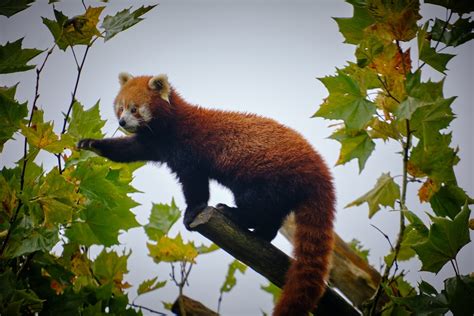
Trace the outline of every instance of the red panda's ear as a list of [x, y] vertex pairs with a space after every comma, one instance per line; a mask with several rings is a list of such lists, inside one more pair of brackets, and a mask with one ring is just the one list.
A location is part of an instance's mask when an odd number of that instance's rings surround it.
[[162, 75], [155, 76], [150, 79], [148, 84], [150, 89], [157, 91], [160, 94], [161, 98], [168, 102], [169, 102], [170, 88], [170, 87], [167, 76], [164, 74], [160, 74]]
[[119, 75], [119, 82], [121, 86], [122, 86], [133, 77], [130, 73], [122, 72]]

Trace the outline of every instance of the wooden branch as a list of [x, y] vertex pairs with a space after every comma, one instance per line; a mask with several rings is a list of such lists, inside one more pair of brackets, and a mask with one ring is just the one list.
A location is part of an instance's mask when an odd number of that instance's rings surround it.
[[[286, 272], [290, 265], [291, 259], [285, 254], [271, 244], [240, 228], [216, 209], [212, 207], [206, 207], [189, 226], [211, 240], [224, 250], [256, 271], [280, 288], [284, 285]], [[328, 287], [315, 312], [318, 316], [333, 315], [360, 315], [356, 309], [336, 292], [332, 289]]]
[[[335, 233], [335, 246], [332, 259], [332, 266], [330, 274], [330, 284], [338, 289], [355, 305], [361, 310], [365, 302], [369, 301], [374, 294], [381, 279], [380, 273], [361, 258]], [[293, 213], [286, 220], [280, 231], [290, 242], [293, 242], [293, 238], [296, 226]]]
[[[183, 295], [181, 299], [183, 303], [186, 316], [218, 316], [218, 313], [215, 312], [208, 308], [203, 304], [188, 297]], [[175, 301], [172, 307], [171, 311], [177, 315], [181, 315], [181, 310], [179, 307], [179, 296]]]

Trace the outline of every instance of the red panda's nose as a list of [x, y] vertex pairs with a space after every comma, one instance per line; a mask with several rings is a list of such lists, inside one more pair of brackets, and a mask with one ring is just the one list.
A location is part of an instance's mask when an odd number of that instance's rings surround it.
[[124, 127], [126, 124], [125, 120], [123, 118], [119, 120], [119, 125], [122, 127]]

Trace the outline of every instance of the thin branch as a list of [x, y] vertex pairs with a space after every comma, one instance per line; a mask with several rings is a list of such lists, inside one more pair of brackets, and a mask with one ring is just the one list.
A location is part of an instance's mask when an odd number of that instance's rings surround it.
[[[35, 94], [32, 107], [29, 118], [27, 126], [29, 127], [31, 126], [34, 114], [37, 108], [37, 102], [39, 98], [39, 90], [40, 76], [42, 72], [47, 61], [57, 45], [55, 44], [48, 50], [44, 59], [40, 67], [36, 69], [36, 75]], [[2, 256], [6, 248], [8, 242], [11, 236], [12, 230], [14, 225], [17, 220], [20, 210], [23, 204], [22, 200], [20, 199], [17, 207], [14, 214], [9, 223], [10, 225], [4, 240], [0, 249], [0, 257]], [[28, 159], [27, 160], [28, 148], [28, 143], [26, 135], [24, 139], [23, 154], [23, 159], [21, 175], [20, 180], [20, 196], [23, 191], [24, 187], [25, 176]]]
[[74, 48], [71, 44], [71, 50], [76, 64], [76, 68], [79, 69], [80, 67], [80, 65], [78, 61], [77, 56], [75, 52]]
[[88, 52], [92, 44], [92, 43], [88, 45], [87, 46], [85, 52], [82, 59], [81, 63], [78, 68], [76, 80], [73, 91], [70, 104], [67, 111], [66, 115], [64, 119], [61, 134], [64, 134], [66, 131], [66, 129], [69, 117], [73, 106], [76, 100], [76, 95], [82, 71]]
[[400, 101], [394, 96], [393, 96], [388, 88], [387, 84], [384, 81], [378, 73], [377, 76], [378, 79], [381, 83], [387, 96], [391, 98], [398, 103], [400, 103]]
[[87, 8], [85, 4], [85, 1], [83, 0], [81, 1], [83, 6], [86, 11], [87, 9]]
[[370, 224], [371, 226], [381, 233], [388, 242], [390, 246], [392, 252], [393, 250], [394, 252], [394, 248], [388, 235], [386, 234], [380, 229], [376, 226], [372, 224]]
[[133, 303], [128, 303], [128, 307], [129, 306], [142, 309], [155, 314], [166, 316], [167, 314], [160, 312], [144, 306]]
[[409, 151], [411, 147], [411, 133], [409, 120], [405, 120], [406, 124], [406, 141], [403, 146], [403, 172], [402, 189], [401, 198], [399, 202], [402, 211], [400, 213], [400, 226], [396, 244], [394, 248], [394, 255], [393, 259], [390, 263], [385, 266], [384, 272], [382, 276], [382, 279], [372, 299], [370, 306], [369, 315], [377, 315], [377, 304], [383, 291], [382, 284], [387, 281], [392, 267], [395, 263], [395, 272], [398, 268], [397, 259], [400, 251], [406, 226], [404, 217], [403, 210], [406, 210], [406, 199], [408, 180], [407, 182], [408, 173], [408, 169]]

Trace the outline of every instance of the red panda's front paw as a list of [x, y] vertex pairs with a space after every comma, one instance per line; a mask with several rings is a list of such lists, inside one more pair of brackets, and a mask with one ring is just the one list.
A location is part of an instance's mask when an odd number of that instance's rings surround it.
[[92, 139], [82, 139], [77, 143], [76, 147], [80, 150], [87, 150], [92, 151], [98, 153], [97, 144], [98, 140]]
[[92, 148], [91, 143], [94, 141], [91, 139], [81, 139], [77, 144], [77, 146], [75, 146], [79, 149], [88, 149]]

